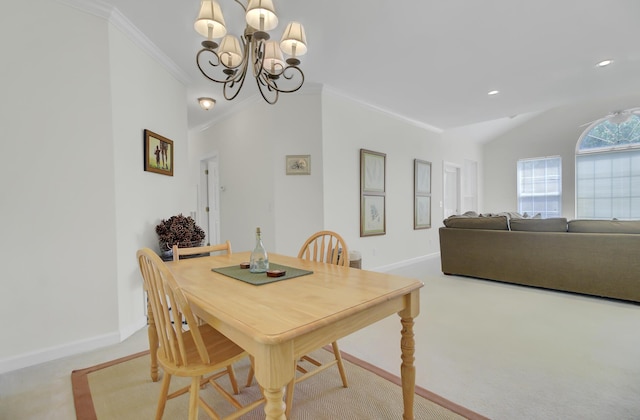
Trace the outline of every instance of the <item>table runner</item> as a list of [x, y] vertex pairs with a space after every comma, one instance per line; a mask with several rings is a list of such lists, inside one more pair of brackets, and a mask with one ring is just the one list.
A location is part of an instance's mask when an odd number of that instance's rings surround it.
[[281, 270], [286, 271], [285, 275], [278, 277], [268, 277], [266, 273], [252, 273], [247, 269], [243, 269], [238, 265], [216, 268], [212, 268], [212, 271], [249, 283], [253, 285], [261, 285], [311, 274], [314, 272], [273, 263], [269, 263], [269, 270]]

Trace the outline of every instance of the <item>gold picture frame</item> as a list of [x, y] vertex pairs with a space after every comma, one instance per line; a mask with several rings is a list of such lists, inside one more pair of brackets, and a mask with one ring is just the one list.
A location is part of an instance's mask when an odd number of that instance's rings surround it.
[[146, 129], [144, 131], [144, 171], [152, 172], [169, 176], [173, 176], [174, 166], [174, 148], [173, 141], [165, 137], [155, 133]]

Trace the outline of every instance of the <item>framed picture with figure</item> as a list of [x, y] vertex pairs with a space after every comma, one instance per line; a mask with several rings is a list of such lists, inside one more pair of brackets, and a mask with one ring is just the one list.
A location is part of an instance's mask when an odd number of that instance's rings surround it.
[[173, 141], [149, 130], [145, 129], [144, 132], [144, 170], [169, 176], [173, 176], [174, 163]]

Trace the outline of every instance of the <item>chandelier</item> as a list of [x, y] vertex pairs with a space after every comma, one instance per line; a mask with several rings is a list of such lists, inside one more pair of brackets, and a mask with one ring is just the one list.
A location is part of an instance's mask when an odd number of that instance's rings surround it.
[[[305, 32], [301, 23], [291, 21], [286, 28], [280, 42], [271, 40], [268, 32], [276, 27], [279, 22], [271, 0], [249, 0], [247, 7], [238, 0], [234, 0], [245, 10], [246, 27], [241, 38], [228, 34], [220, 6], [215, 0], [202, 0], [199, 14], [194, 25], [196, 31], [207, 39], [202, 42], [203, 48], [197, 53], [196, 60], [197, 65], [202, 74], [211, 81], [223, 84], [223, 92], [225, 99], [232, 100], [237, 96], [243, 85], [250, 65], [262, 97], [270, 104], [276, 104], [280, 93], [290, 93], [299, 90], [304, 82], [304, 74], [299, 67], [300, 61], [298, 57], [305, 54], [307, 50]], [[290, 57], [283, 61], [283, 52]]]

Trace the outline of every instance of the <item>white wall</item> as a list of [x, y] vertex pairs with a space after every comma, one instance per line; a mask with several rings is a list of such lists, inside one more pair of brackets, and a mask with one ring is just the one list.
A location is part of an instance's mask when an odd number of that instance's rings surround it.
[[[141, 279], [135, 253], [143, 245], [159, 251], [155, 227], [159, 221], [180, 213], [187, 214], [197, 209], [195, 191], [187, 187], [189, 183], [189, 167], [187, 141], [186, 88], [151, 57], [143, 52], [119, 30], [109, 25], [109, 59], [111, 75], [112, 121], [114, 152], [114, 163], [113, 170], [115, 182], [117, 268], [120, 335], [125, 338], [146, 324], [144, 296]], [[145, 128], [172, 140], [174, 148], [174, 177], [143, 171], [143, 132]]]
[[3, 267], [0, 317], [6, 321], [0, 352], [0, 370], [4, 371], [37, 360], [42, 351], [56, 352], [73, 342], [79, 345], [90, 337], [109, 336], [118, 330], [115, 254], [115, 215], [113, 177], [113, 150], [109, 93], [109, 70], [103, 61], [107, 40], [106, 22], [74, 11], [45, 0], [31, 2], [12, 2], [4, 6], [0, 35], [3, 54], [2, 87], [0, 118], [2, 130], [2, 162], [0, 166], [1, 214], [4, 221], [0, 253]]
[[[437, 253], [439, 249], [437, 228], [442, 225], [442, 210], [439, 206], [442, 196], [442, 161], [449, 161], [462, 165], [465, 159], [480, 161], [480, 147], [468, 145], [464, 138], [454, 135], [447, 136], [371, 108], [328, 91], [310, 91], [306, 93], [282, 97], [276, 106], [269, 106], [258, 100], [245, 103], [242, 111], [222, 118], [203, 131], [190, 131], [189, 153], [193, 185], [198, 183], [197, 169], [201, 159], [217, 154], [220, 167], [220, 184], [225, 189], [220, 194], [221, 218], [221, 240], [231, 240], [235, 251], [252, 249], [255, 226], [261, 226], [267, 249], [279, 253], [296, 255], [300, 246], [311, 233], [324, 229], [337, 231], [344, 237], [350, 248], [362, 252], [364, 268], [381, 268]], [[361, 148], [387, 153], [387, 235], [360, 238], [359, 165], [359, 152]], [[415, 158], [432, 161], [432, 229], [413, 230], [413, 162]], [[311, 176], [285, 176], [284, 158], [288, 154], [311, 154]]]
[[[1, 72], [0, 120], [3, 163], [0, 167], [0, 212], [4, 221], [0, 258], [4, 272], [1, 278], [0, 316], [7, 321], [0, 349], [0, 372], [14, 369], [114, 343], [140, 324], [143, 309], [140, 281], [136, 276], [135, 248], [155, 244], [153, 229], [156, 222], [189, 204], [183, 192], [186, 188], [186, 117], [184, 109], [184, 88], [170, 78], [142, 52], [127, 43], [106, 20], [49, 0], [7, 3], [0, 18], [0, 43], [4, 58]], [[144, 128], [154, 129], [175, 140], [177, 172], [173, 178], [142, 172], [142, 132]]]
[[[442, 210], [439, 206], [442, 196], [442, 163], [446, 161], [462, 164], [464, 159], [479, 160], [479, 149], [465, 145], [454, 138], [447, 138], [442, 134], [328, 91], [323, 94], [323, 134], [325, 175], [324, 180], [324, 198], [325, 228], [340, 232], [347, 242], [351, 250], [361, 251], [363, 268], [381, 268], [439, 252], [438, 227], [442, 225]], [[360, 149], [372, 150], [386, 154], [386, 235], [360, 237]], [[432, 225], [431, 229], [413, 230], [413, 172], [414, 158], [432, 162]]]
[[[322, 134], [320, 120], [320, 94], [313, 92], [282, 96], [276, 105], [269, 105], [260, 99], [247, 101], [241, 111], [226, 117], [203, 131], [190, 131], [189, 155], [192, 172], [192, 183], [197, 184], [199, 163], [201, 159], [214, 154], [218, 155], [220, 175], [220, 185], [225, 188], [220, 193], [221, 220], [220, 235], [221, 241], [230, 240], [235, 251], [251, 250], [255, 244], [255, 228], [260, 226], [267, 251], [295, 255], [307, 236], [322, 228], [323, 219], [322, 210]], [[285, 156], [295, 154], [311, 155], [311, 176], [285, 176]], [[244, 89], [253, 89], [249, 83]]]
[[520, 159], [560, 155], [562, 162], [562, 216], [570, 219], [575, 217], [575, 147], [580, 136], [587, 127], [583, 125], [602, 117], [615, 110], [625, 109], [640, 106], [640, 94], [622, 97], [604, 99], [559, 107], [540, 114], [487, 143], [484, 148], [483, 158], [484, 164], [484, 212], [517, 211], [517, 190], [516, 179], [517, 161]]

